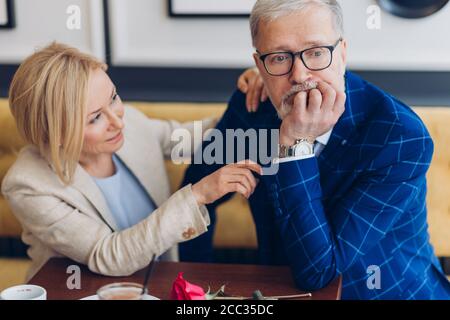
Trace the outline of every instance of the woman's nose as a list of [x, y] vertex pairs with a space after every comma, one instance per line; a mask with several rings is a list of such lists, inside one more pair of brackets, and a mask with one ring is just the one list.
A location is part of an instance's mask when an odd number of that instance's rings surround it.
[[117, 114], [119, 113], [112, 112], [110, 117], [111, 125], [118, 129], [123, 129], [124, 125], [123, 119], [122, 118], [122, 114]]

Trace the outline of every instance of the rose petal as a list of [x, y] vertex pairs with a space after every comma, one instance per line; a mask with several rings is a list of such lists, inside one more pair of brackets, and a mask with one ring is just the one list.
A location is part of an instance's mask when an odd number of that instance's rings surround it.
[[205, 300], [205, 295], [204, 290], [200, 287], [196, 285], [190, 283], [186, 281], [183, 277], [183, 272], [180, 272], [177, 277], [172, 286], [171, 294], [170, 296], [172, 300]]

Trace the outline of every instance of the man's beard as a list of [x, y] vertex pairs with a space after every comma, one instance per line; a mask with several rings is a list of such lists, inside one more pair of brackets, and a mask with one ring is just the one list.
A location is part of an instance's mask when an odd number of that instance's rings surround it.
[[279, 108], [277, 108], [278, 117], [282, 120], [283, 119], [290, 113], [293, 107], [293, 102], [296, 94], [303, 91], [307, 92], [313, 89], [317, 88], [317, 82], [313, 81], [305, 81], [305, 82], [295, 85], [285, 94], [282, 98], [281, 104]]

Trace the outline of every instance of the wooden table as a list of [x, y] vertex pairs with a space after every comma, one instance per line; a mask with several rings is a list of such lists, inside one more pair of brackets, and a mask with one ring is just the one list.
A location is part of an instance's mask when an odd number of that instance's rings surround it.
[[[162, 299], [169, 299], [172, 284], [179, 272], [184, 272], [184, 278], [191, 283], [201, 286], [206, 291], [209, 285], [214, 290], [218, 290], [222, 284], [226, 284], [225, 292], [230, 295], [251, 296], [254, 290], [259, 289], [265, 296], [298, 294], [303, 292], [296, 290], [289, 267], [249, 265], [224, 264], [183, 263], [171, 262], [157, 262], [149, 282], [149, 294]], [[106, 284], [124, 281], [142, 283], [146, 270], [141, 270], [128, 277], [111, 277], [103, 276], [90, 272], [86, 266], [80, 265], [68, 259], [55, 258], [49, 260], [43, 267], [28, 283], [44, 287], [47, 291], [47, 299], [52, 300], [73, 300], [96, 294], [97, 289]], [[310, 299], [319, 300], [335, 300], [340, 299], [341, 285], [341, 278], [334, 281], [326, 288], [313, 292]], [[66, 283], [72, 273], [66, 270], [71, 265], [78, 265], [81, 270], [81, 289], [75, 289], [69, 290]]]

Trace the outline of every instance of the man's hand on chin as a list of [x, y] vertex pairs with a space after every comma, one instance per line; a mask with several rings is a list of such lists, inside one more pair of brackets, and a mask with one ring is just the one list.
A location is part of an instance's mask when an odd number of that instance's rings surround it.
[[338, 92], [328, 84], [324, 82], [319, 82], [316, 89], [298, 92], [294, 98], [292, 110], [288, 114], [282, 121], [280, 129], [280, 144], [290, 146], [294, 145], [296, 140], [303, 139], [307, 139], [312, 143], [315, 139], [328, 131], [335, 125], [345, 109], [346, 96], [345, 92]]

